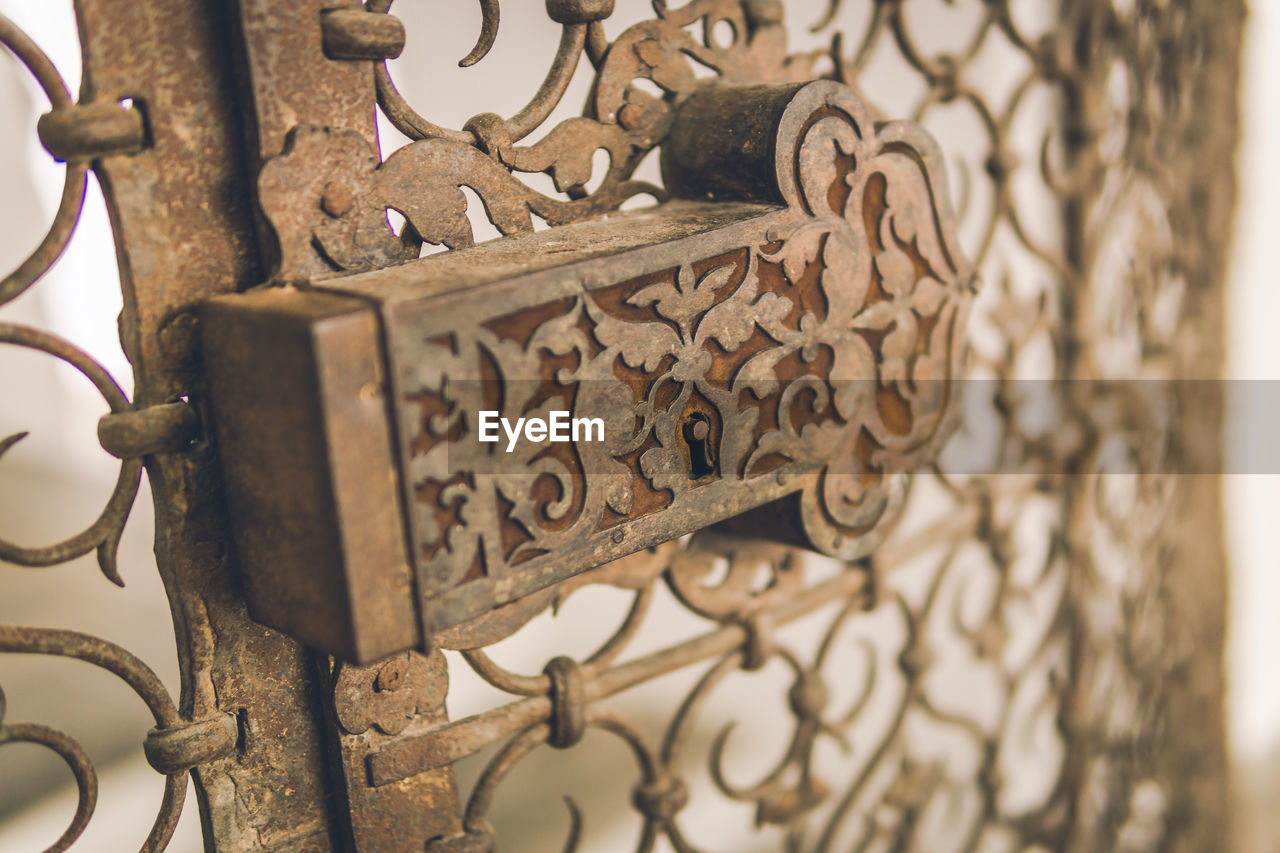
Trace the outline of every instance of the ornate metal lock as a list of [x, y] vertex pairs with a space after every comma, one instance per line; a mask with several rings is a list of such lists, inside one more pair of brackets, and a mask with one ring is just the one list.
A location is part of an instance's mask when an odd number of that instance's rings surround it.
[[[251, 610], [258, 619], [349, 661], [364, 662], [428, 642], [433, 634], [627, 554], [714, 524], [852, 559], [874, 548], [901, 503], [904, 471], [932, 460], [948, 432], [973, 275], [957, 249], [941, 160], [932, 141], [913, 125], [874, 123], [849, 88], [821, 80], [805, 84], [707, 87], [686, 99], [662, 150], [662, 169], [672, 199], [654, 207], [542, 230], [368, 272], [328, 277], [211, 300], [203, 313], [205, 359], [238, 554]], [[351, 183], [306, 172], [316, 158], [359, 157], [357, 141], [325, 130], [301, 129], [288, 152], [263, 170], [263, 205], [321, 181], [329, 251], [367, 252], [392, 239], [385, 213], [431, 202], [397, 193], [395, 157]]]

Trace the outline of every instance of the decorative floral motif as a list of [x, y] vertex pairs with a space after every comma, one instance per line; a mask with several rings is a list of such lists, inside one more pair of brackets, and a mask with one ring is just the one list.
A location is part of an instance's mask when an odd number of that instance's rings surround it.
[[[566, 120], [528, 147], [515, 144], [532, 126], [514, 134], [512, 124], [488, 113], [475, 117], [463, 132], [438, 128], [415, 114], [401, 99], [383, 68], [379, 95], [389, 118], [415, 141], [395, 151], [375, 170], [376, 155], [358, 134], [299, 126], [286, 152], [265, 164], [259, 179], [259, 200], [276, 233], [282, 252], [278, 280], [306, 279], [313, 268], [308, 256], [316, 250], [335, 271], [363, 271], [418, 257], [419, 240], [456, 249], [474, 244], [463, 187], [472, 189], [484, 203], [485, 213], [502, 234], [531, 233], [534, 214], [552, 226], [578, 221], [612, 211], [634, 195], [666, 198], [664, 189], [630, 178], [642, 159], [665, 139], [681, 103], [703, 82], [694, 67], [710, 71], [729, 85], [812, 80], [816, 55], [787, 56], [780, 10], [769, 3], [742, 3], [737, 0], [695, 0], [677, 8], [655, 3], [656, 18], [634, 25], [613, 41], [601, 65], [587, 115]], [[338, 212], [324, 204], [324, 187], [336, 176], [351, 184], [354, 203]], [[565, 198], [554, 198], [535, 191], [513, 176], [512, 172], [547, 173]], [[610, 164], [597, 189], [587, 193], [594, 153], [607, 151]], [[401, 239], [391, 232], [386, 210], [401, 212], [409, 224]], [[718, 44], [709, 34], [723, 22], [734, 35], [730, 44]], [[661, 90], [662, 98], [649, 94], [637, 82], [647, 82]], [[688, 29], [699, 24], [704, 37], [696, 39]], [[577, 57], [557, 64], [572, 69]]]
[[[953, 242], [936, 150], [925, 136], [895, 124], [873, 133], [871, 120], [848, 89], [822, 81], [798, 89], [778, 129], [778, 183], [790, 204], [743, 223], [741, 248], [655, 270], [631, 268], [642, 275], [622, 282], [591, 285], [538, 309], [545, 318], [529, 327], [532, 308], [495, 316], [480, 306], [470, 321], [446, 331], [393, 321], [393, 345], [412, 370], [402, 390], [420, 551], [428, 595], [488, 577], [490, 583], [565, 557], [565, 547], [588, 548], [600, 558], [629, 551], [627, 525], [665, 511], [685, 526], [666, 531], [668, 538], [798, 491], [799, 520], [815, 548], [849, 559], [865, 554], [883, 535], [901, 502], [904, 472], [929, 461], [947, 434], [950, 386], [961, 351], [961, 328], [973, 281]], [[604, 441], [565, 447], [519, 441], [505, 454], [474, 440], [480, 411], [490, 408], [508, 418], [543, 417], [558, 409], [604, 421]], [[704, 424], [699, 466], [685, 430], [694, 419]]]

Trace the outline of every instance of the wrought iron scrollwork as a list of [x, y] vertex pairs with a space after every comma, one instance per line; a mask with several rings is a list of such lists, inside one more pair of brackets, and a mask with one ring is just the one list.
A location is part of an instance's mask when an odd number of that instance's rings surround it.
[[[48, 655], [85, 661], [117, 675], [144, 701], [157, 724], [148, 740], [147, 754], [167, 778], [157, 817], [141, 849], [156, 852], [167, 847], [182, 809], [190, 766], [201, 759], [226, 752], [235, 742], [224, 721], [215, 720], [192, 736], [164, 685], [146, 664], [119, 646], [86, 634], [35, 627], [0, 626], [0, 653]], [[117, 565], [117, 547], [140, 486], [142, 458], [122, 458], [116, 483], [100, 516], [82, 531], [50, 546], [25, 546], [0, 539], [0, 560], [26, 567], [45, 567], [63, 564], [95, 550], [102, 575], [121, 587], [125, 584]], [[66, 850], [84, 832], [94, 812], [99, 784], [91, 759], [75, 739], [57, 729], [37, 723], [6, 722], [4, 696], [0, 691], [0, 744], [35, 743], [56, 753], [72, 771], [80, 794], [72, 820], [50, 851]], [[46, 274], [70, 242], [84, 201], [89, 164], [87, 158], [67, 162], [63, 194], [49, 231], [32, 255], [0, 282], [0, 306], [14, 300]], [[93, 384], [113, 415], [135, 411], [129, 399], [110, 373], [87, 353], [59, 337], [25, 325], [0, 322], [0, 343], [45, 353], [73, 367]], [[54, 114], [76, 108], [68, 89], [48, 56], [10, 19], [0, 16], [0, 41], [33, 74], [48, 98]], [[0, 440], [0, 457], [26, 435], [24, 431]]]
[[[68, 162], [59, 206], [47, 234], [32, 254], [0, 283], [0, 306], [18, 296], [45, 274], [65, 249], [70, 240], [83, 205], [89, 164]], [[48, 99], [52, 110], [69, 109], [73, 104], [70, 91], [50, 59], [26, 33], [7, 17], [0, 16], [0, 42], [31, 72]]]
[[40, 724], [27, 723], [5, 724], [5, 701], [3, 691], [0, 689], [0, 747], [14, 743], [28, 743], [43, 746], [58, 755], [72, 772], [78, 787], [77, 805], [72, 820], [62, 834], [48, 850], [57, 853], [68, 848], [83, 833], [95, 809], [98, 790], [96, 772], [90, 759], [78, 742], [59, 730]]
[[[24, 547], [0, 539], [0, 559], [25, 566], [38, 567], [62, 564], [96, 549], [101, 570], [108, 579], [120, 586], [125, 585], [116, 565], [116, 554], [121, 535], [137, 494], [142, 470], [141, 459], [122, 459], [118, 479], [106, 506], [96, 521], [83, 531], [56, 544], [42, 547]], [[0, 342], [44, 352], [72, 365], [92, 382], [114, 413], [128, 412], [132, 407], [123, 391], [101, 364], [81, 350], [53, 335], [20, 325], [0, 323]], [[0, 449], [1, 456], [26, 434], [18, 433], [6, 439]]]
[[[173, 701], [155, 673], [143, 662], [122, 648], [95, 637], [75, 632], [27, 627], [0, 626], [0, 653], [42, 654], [81, 660], [111, 672], [127, 684], [144, 702], [153, 716], [158, 730], [175, 729], [183, 725]], [[25, 741], [44, 745], [64, 759], [75, 775], [80, 791], [79, 802], [72, 823], [51, 849], [60, 851], [68, 848], [87, 826], [96, 802], [97, 782], [91, 761], [80, 746], [68, 736], [52, 728], [33, 724], [4, 724], [0, 712], [0, 744]], [[168, 772], [158, 815], [142, 848], [146, 853], [165, 849], [172, 835], [181, 811], [186, 792], [188, 767], [184, 766]]]
[[[917, 810], [945, 790], [957, 791], [970, 783], [948, 777], [944, 766], [911, 754], [906, 728], [926, 718], [971, 738], [982, 761], [972, 773], [984, 780], [980, 791], [993, 798], [1001, 791], [1000, 756], [1061, 701], [1061, 687], [1051, 687], [1027, 708], [1013, 695], [1043, 689], [1045, 673], [1061, 666], [1060, 638], [1042, 624], [1038, 640], [1020, 633], [1001, 603], [1060, 592], [1065, 569], [1058, 550], [1041, 551], [1042, 567], [988, 596], [988, 613], [978, 619], [963, 610], [966, 565], [958, 556], [972, 536], [985, 527], [1003, 565], [1038, 559], [1011, 546], [1011, 525], [973, 516], [936, 525], [922, 540], [887, 545], [874, 560], [815, 585], [806, 581], [803, 557], [791, 548], [705, 533], [661, 556], [665, 583], [681, 602], [719, 626], [710, 633], [611, 668], [565, 662], [554, 669], [573, 673], [579, 684], [568, 693], [551, 678], [507, 672], [478, 650], [467, 651], [463, 658], [488, 684], [528, 699], [451, 723], [418, 737], [454, 760], [480, 748], [495, 734], [525, 723], [488, 763], [469, 800], [463, 829], [474, 840], [490, 839], [494, 830], [483, 820], [502, 778], [540, 744], [569, 748], [586, 728], [601, 725], [627, 742], [642, 766], [633, 801], [644, 822], [637, 850], [649, 850], [661, 835], [678, 851], [702, 850], [686, 836], [680, 813], [688, 801], [689, 740], [717, 687], [734, 673], [750, 674], [777, 660], [792, 674], [786, 702], [791, 714], [789, 739], [775, 765], [752, 783], [733, 782], [724, 767], [726, 754], [734, 752], [733, 721], [724, 725], [710, 742], [706, 771], [723, 797], [753, 805], [758, 825], [784, 827], [792, 849], [865, 849], [876, 843], [921, 844], [910, 818], [879, 824], [861, 822], [867, 810]], [[1027, 669], [1013, 669], [990, 687], [1009, 698], [998, 724], [980, 724], [953, 709], [926, 683], [940, 656], [963, 647], [987, 668], [1009, 659], [1011, 635], [1033, 644], [1015, 652]], [[710, 662], [672, 715], [658, 746], [617, 711], [597, 711], [595, 703], [666, 672]], [[920, 552], [941, 547], [946, 553], [919, 602], [883, 573]], [[776, 634], [780, 627], [832, 601], [844, 602], [831, 616], [815, 650], [804, 657]], [[823, 739], [845, 756], [852, 773], [845, 780], [816, 771], [815, 750]], [[849, 733], [861, 723], [872, 700], [893, 705], [873, 743]], [[1002, 516], [1035, 493], [1024, 484], [987, 496]], [[904, 636], [892, 645], [860, 625], [872, 615], [900, 624]], [[833, 651], [842, 643], [858, 651], [862, 678], [850, 685], [848, 662], [833, 670]], [[617, 655], [637, 632], [635, 606], [606, 646]], [[412, 753], [412, 744], [372, 765], [378, 784], [393, 780], [376, 774]], [[571, 803], [572, 828], [564, 849], [576, 849], [585, 818]], [[877, 781], [895, 760], [901, 764], [892, 789]], [[991, 826], [979, 820], [964, 829], [975, 838]], [[828, 684], [843, 682], [839, 707], [832, 702]], [[450, 645], [463, 645], [464, 626], [450, 634]], [[560, 738], [567, 725], [577, 734], [566, 742]], [[439, 850], [451, 849], [455, 839], [441, 839]], [[931, 636], [944, 629], [945, 642]], [[1032, 835], [1032, 823], [1018, 828]]]
[[[693, 65], [712, 70], [725, 83], [794, 82], [809, 79], [816, 57], [787, 57], [779, 5], [727, 0], [697, 0], [677, 9], [656, 3], [657, 18], [634, 26], [607, 43], [598, 24], [611, 13], [613, 3], [573, 2], [554, 4], [565, 32], [543, 86], [526, 107], [508, 120], [491, 113], [477, 114], [460, 131], [438, 127], [409, 106], [394, 86], [384, 60], [376, 64], [379, 103], [388, 119], [414, 142], [395, 152], [377, 169], [377, 157], [355, 133], [335, 138], [317, 128], [297, 128], [289, 150], [263, 170], [258, 193], [283, 249], [279, 277], [287, 281], [304, 274], [315, 242], [328, 263], [342, 272], [367, 269], [418, 256], [418, 243], [397, 238], [386, 223], [385, 210], [394, 209], [410, 220], [406, 235], [455, 249], [474, 243], [461, 187], [469, 187], [480, 195], [489, 217], [503, 235], [533, 230], [533, 215], [553, 226], [607, 213], [638, 194], [665, 199], [663, 188], [631, 179], [642, 158], [665, 139], [679, 106], [700, 84]], [[597, 65], [596, 84], [586, 114], [559, 124], [531, 146], [517, 144], [540, 127], [560, 99], [584, 50]], [[531, 189], [512, 174], [546, 172], [564, 198], [554, 198]], [[609, 153], [609, 167], [595, 190], [587, 192], [594, 153], [600, 149]], [[308, 205], [298, 198], [297, 184], [314, 175], [314, 201]], [[325, 203], [325, 188], [345, 181], [342, 205]], [[721, 46], [711, 35], [721, 21], [735, 34], [731, 43]], [[633, 83], [644, 80], [664, 93], [658, 98]], [[387, 12], [391, 3], [380, 0], [366, 7], [372, 12]], [[327, 162], [323, 181], [311, 167], [319, 159]], [[496, 28], [496, 3], [485, 17]], [[701, 39], [687, 30], [698, 24]]]
[[[122, 460], [119, 477], [103, 513], [87, 529], [56, 544], [42, 547], [27, 547], [0, 540], [0, 559], [20, 565], [37, 567], [61, 564], [96, 549], [101, 572], [116, 585], [124, 585], [115, 561], [119, 540], [137, 493], [142, 468], [140, 459]], [[0, 306], [12, 301], [47, 273], [68, 245], [83, 206], [88, 172], [88, 162], [66, 162], [66, 176], [58, 209], [43, 241], [28, 258], [0, 282]], [[113, 413], [127, 412], [132, 405], [118, 384], [98, 361], [68, 342], [40, 330], [12, 323], [0, 323], [0, 342], [42, 352], [66, 362], [91, 381]], [[31, 72], [50, 101], [51, 110], [70, 110], [74, 105], [68, 88], [48, 56], [11, 20], [0, 15], [0, 42]], [[20, 433], [0, 439], [0, 457], [27, 434]]]
[[[633, 799], [645, 823], [638, 849], [650, 849], [661, 834], [679, 851], [697, 849], [680, 828], [688, 791], [678, 766], [686, 729], [723, 678], [778, 660], [791, 670], [792, 735], [780, 763], [750, 785], [732, 781], [722, 765], [735, 746], [731, 728], [720, 729], [709, 757], [711, 776], [723, 797], [754, 803], [758, 825], [785, 825], [787, 849], [944, 849], [930, 829], [950, 807], [945, 849], [1098, 849], [1117, 843], [1153, 851], [1165, 833], [1170, 787], [1120, 745], [1157, 737], [1156, 673], [1174, 664], [1153, 639], [1169, 631], [1156, 590], [1170, 583], [1156, 554], [1177, 506], [1177, 483], [1152, 474], [1128, 492], [1101, 471], [1153, 470], [1169, 463], [1164, 443], [1104, 448], [1102, 419], [1126, 402], [1091, 397], [1095, 377], [1177, 378], [1170, 331], [1184, 318], [1184, 270], [1212, 268], [1196, 247], [1206, 240], [1177, 205], [1193, 180], [1156, 127], [1177, 126], [1201, 141], [1170, 82], [1192, 72], [1172, 63], [1209, 48], [1192, 23], [1213, 13], [1172, 12], [1156, 2], [1053, 4], [1039, 24], [1007, 0], [974, 4], [945, 50], [929, 45], [914, 3], [830, 1], [812, 29], [830, 36], [830, 48], [788, 55], [780, 3], [695, 0], [682, 5], [655, 3], [655, 16], [608, 40], [595, 20], [580, 42], [567, 26], [554, 68], [563, 70], [584, 50], [597, 72], [588, 108], [525, 146], [530, 129], [484, 113], [456, 131], [432, 124], [397, 94], [384, 61], [376, 69], [381, 107], [392, 123], [414, 141], [381, 168], [431, 152], [457, 172], [430, 188], [437, 209], [424, 221], [371, 190], [357, 206], [380, 233], [387, 207], [405, 213], [414, 233], [453, 248], [472, 244], [461, 187], [472, 187], [501, 234], [530, 230], [533, 214], [553, 225], [609, 210], [646, 152], [667, 142], [674, 114], [702, 85], [695, 64], [723, 83], [803, 80], [819, 69], [879, 106], [873, 72], [891, 56], [899, 74], [919, 84], [913, 103], [892, 107], [927, 126], [946, 110], [962, 112], [974, 127], [980, 154], [949, 157], [960, 194], [962, 242], [988, 284], [974, 311], [974, 355], [967, 374], [990, 388], [998, 458], [977, 471], [940, 465], [917, 477], [906, 507], [939, 506], [929, 521], [894, 535], [837, 580], [809, 585], [801, 552], [757, 543], [731, 546], [703, 533], [626, 578], [641, 592], [664, 583], [684, 606], [718, 626], [702, 637], [606, 669], [563, 663], [542, 674], [508, 672], [483, 650], [589, 579], [576, 579], [440, 635], [485, 682], [516, 697], [510, 704], [442, 725], [370, 759], [376, 785], [436, 761], [452, 762], [506, 738], [470, 796], [461, 836], [435, 842], [440, 850], [492, 843], [491, 813], [498, 784], [519, 762], [543, 745], [566, 746], [586, 727], [603, 726], [631, 745], [643, 777]], [[676, 713], [659, 748], [600, 701], [675, 668], [702, 663], [707, 668]], [[803, 613], [815, 594], [847, 601], [810, 656], [777, 641], [774, 626]], [[848, 708], [831, 709], [823, 666], [838, 645], [861, 656], [863, 680]], [[1029, 423], [1028, 376], [1060, 403], [1062, 431], [1049, 435]], [[822, 741], [847, 749], [844, 781], [814, 773], [810, 756]], [[919, 727], [949, 732], [972, 759], [960, 762], [920, 747]], [[971, 678], [995, 708], [978, 713], [967, 696], [940, 687], [947, 676]], [[550, 174], [564, 199], [542, 196], [515, 181], [511, 173]], [[610, 168], [595, 193], [586, 193], [591, 154], [602, 147], [611, 154]], [[1172, 391], [1150, 411], [1129, 404], [1127, 418], [1165, 417], [1185, 404]], [[327, 256], [336, 271], [359, 269], [364, 261], [335, 250]], [[573, 804], [568, 850], [578, 845], [585, 818]], [[1001, 55], [1008, 70], [997, 85], [981, 64]], [[892, 706], [882, 728], [865, 729], [877, 702]], [[734, 34], [730, 44], [717, 44], [710, 31], [724, 21]], [[486, 10], [483, 44], [491, 42], [497, 7]], [[1083, 725], [1111, 747], [1082, 741], [1073, 725]], [[634, 607], [620, 636], [640, 632]], [[1048, 779], [1030, 781], [1026, 766], [1044, 768]], [[607, 566], [593, 580], [616, 584]], [[1166, 59], [1156, 45], [1178, 46]]]

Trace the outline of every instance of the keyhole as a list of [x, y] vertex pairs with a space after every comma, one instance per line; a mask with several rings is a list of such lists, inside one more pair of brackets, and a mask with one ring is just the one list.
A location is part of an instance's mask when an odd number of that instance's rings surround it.
[[711, 426], [707, 416], [696, 412], [690, 415], [683, 426], [682, 433], [690, 451], [690, 479], [698, 480], [714, 472], [714, 461], [710, 440]]

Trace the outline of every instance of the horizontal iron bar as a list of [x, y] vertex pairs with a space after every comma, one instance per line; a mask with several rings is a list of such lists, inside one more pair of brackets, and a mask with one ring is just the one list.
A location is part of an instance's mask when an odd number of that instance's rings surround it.
[[[391, 784], [421, 773], [448, 765], [480, 750], [501, 738], [548, 719], [553, 707], [548, 696], [534, 696], [479, 713], [401, 741], [370, 754], [367, 758], [370, 784], [375, 787]], [[715, 630], [675, 646], [608, 669], [584, 686], [583, 699], [588, 704], [608, 697], [644, 682], [743, 646], [749, 641], [749, 628], [740, 624], [727, 624]], [[846, 598], [861, 591], [867, 584], [866, 572], [856, 568], [814, 587], [765, 612], [776, 626], [806, 615], [835, 600]]]

